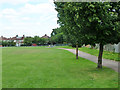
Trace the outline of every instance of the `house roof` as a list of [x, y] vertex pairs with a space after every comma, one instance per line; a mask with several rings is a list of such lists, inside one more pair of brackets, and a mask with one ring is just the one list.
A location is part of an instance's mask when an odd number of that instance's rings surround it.
[[16, 37], [14, 37], [10, 38], [12, 37], [8, 38], [2, 36], [1, 35], [0, 40], [23, 40], [24, 39], [24, 35], [21, 37], [17, 37], [17, 34]]
[[45, 35], [40, 38], [50, 38], [49, 35], [48, 37], [46, 33]]
[[0, 37], [0, 40], [2, 40], [2, 37]]

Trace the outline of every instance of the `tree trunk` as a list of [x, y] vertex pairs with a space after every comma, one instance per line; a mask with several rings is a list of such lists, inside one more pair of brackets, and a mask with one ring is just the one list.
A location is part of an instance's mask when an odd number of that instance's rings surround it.
[[76, 44], [76, 59], [78, 59], [78, 44]]
[[104, 44], [100, 43], [99, 50], [98, 63], [98, 67], [96, 68], [102, 68], [102, 59], [103, 49], [103, 45]]

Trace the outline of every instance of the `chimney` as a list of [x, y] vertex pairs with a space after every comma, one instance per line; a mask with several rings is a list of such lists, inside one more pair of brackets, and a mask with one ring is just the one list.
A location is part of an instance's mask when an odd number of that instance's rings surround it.
[[18, 35], [15, 36], [18, 37]]

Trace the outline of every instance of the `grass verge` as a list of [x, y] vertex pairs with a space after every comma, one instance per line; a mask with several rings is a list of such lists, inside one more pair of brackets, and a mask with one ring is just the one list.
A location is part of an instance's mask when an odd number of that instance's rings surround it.
[[[108, 51], [104, 51], [103, 54], [103, 58], [117, 61], [120, 61], [120, 58], [118, 57], [119, 53], [110, 52]], [[81, 47], [83, 48], [79, 48], [79, 50], [90, 54], [93, 55], [98, 56], [99, 52], [99, 50], [95, 49], [88, 48], [86, 47]], [[76, 49], [69, 46], [61, 46], [58, 48], [65, 48], [72, 49]]]
[[2, 87], [5, 88], [117, 88], [118, 86], [118, 73], [111, 69], [104, 67], [101, 69], [100, 70], [96, 69], [96, 64], [88, 60], [81, 58], [80, 58], [77, 60], [75, 59], [74, 54], [71, 53], [67, 51], [54, 48], [36, 47], [23, 47], [21, 48], [3, 48], [2, 55], [3, 59], [3, 67], [2, 76], [3, 74], [2, 81]]

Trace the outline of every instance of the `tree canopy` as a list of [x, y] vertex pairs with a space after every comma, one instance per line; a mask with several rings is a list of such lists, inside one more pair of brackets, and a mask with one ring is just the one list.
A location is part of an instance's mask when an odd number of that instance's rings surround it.
[[76, 43], [80, 42], [82, 44], [91, 44], [93, 45], [97, 43], [100, 45], [98, 60], [98, 68], [102, 68], [102, 60], [103, 46], [106, 44], [112, 44], [120, 42], [120, 2], [84, 2], [78, 2], [80, 3], [72, 2], [55, 2], [56, 11], [58, 12], [58, 18], [59, 18], [58, 22], [61, 27], [65, 27], [65, 28], [63, 32], [65, 32], [67, 36], [68, 35], [72, 36], [72, 37]]

